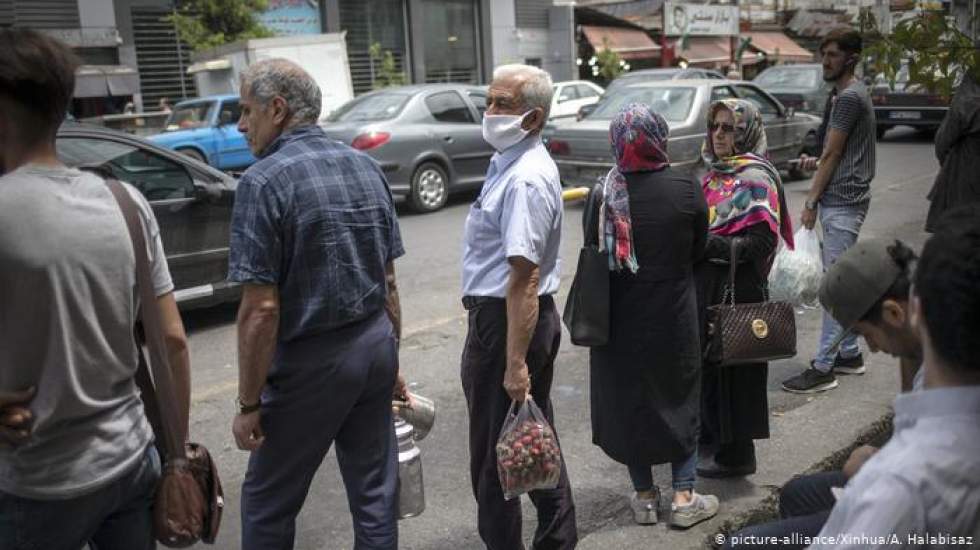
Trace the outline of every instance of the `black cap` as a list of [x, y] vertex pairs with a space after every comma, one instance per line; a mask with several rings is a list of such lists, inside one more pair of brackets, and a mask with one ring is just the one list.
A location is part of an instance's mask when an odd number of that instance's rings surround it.
[[856, 323], [864, 317], [899, 277], [902, 273], [902, 268], [897, 265], [887, 249], [894, 244], [894, 240], [869, 239], [859, 242], [843, 253], [827, 271], [824, 276], [819, 291], [819, 300], [824, 310], [840, 324], [844, 329], [829, 349], [834, 350], [851, 331]]

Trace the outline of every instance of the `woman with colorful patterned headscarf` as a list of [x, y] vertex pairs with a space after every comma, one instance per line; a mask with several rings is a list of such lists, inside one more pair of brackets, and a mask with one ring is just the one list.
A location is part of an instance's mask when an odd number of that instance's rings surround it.
[[630, 104], [611, 121], [610, 134], [616, 164], [604, 182], [603, 235], [610, 258], [610, 337], [606, 346], [592, 348], [590, 358], [593, 441], [611, 458], [627, 466], [635, 491], [630, 503], [635, 519], [640, 524], [656, 523], [660, 496], [652, 475], [652, 465], [671, 463], [673, 478], [673, 525], [685, 528], [716, 515], [719, 501], [713, 496], [694, 493], [696, 479], [700, 354], [696, 284], [692, 266], [702, 252], [707, 234], [707, 209], [699, 182], [670, 168], [667, 152], [668, 127], [664, 119], [644, 105]]
[[[731, 255], [734, 246], [738, 260], [734, 292], [736, 303], [766, 301], [766, 283], [769, 269], [780, 235], [792, 247], [792, 229], [778, 172], [768, 160], [766, 138], [761, 116], [754, 104], [742, 99], [725, 99], [711, 104], [707, 122], [708, 133], [702, 148], [702, 156], [709, 169], [701, 182], [708, 206], [709, 235], [703, 260], [697, 268], [703, 341], [707, 341], [705, 307], [723, 302], [728, 284]], [[701, 438], [702, 454], [710, 457], [699, 462], [698, 473], [705, 477], [727, 477], [747, 475], [756, 471], [754, 440], [769, 438], [767, 394], [767, 363], [722, 368], [705, 363], [702, 374], [702, 403]]]

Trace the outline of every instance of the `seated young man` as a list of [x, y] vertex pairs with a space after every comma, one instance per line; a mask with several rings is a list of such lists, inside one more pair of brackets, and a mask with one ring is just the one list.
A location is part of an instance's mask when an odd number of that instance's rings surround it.
[[[901, 241], [865, 240], [848, 249], [829, 270], [823, 280], [819, 294], [822, 305], [845, 330], [839, 340], [852, 331], [863, 336], [872, 352], [882, 351], [900, 359], [902, 366], [903, 390], [912, 385], [912, 375], [921, 380], [922, 349], [920, 339], [909, 323], [908, 302], [915, 253]], [[780, 492], [780, 520], [749, 527], [732, 537], [727, 548], [777, 548], [784, 550], [805, 548], [808, 540], [819, 533], [836, 501], [831, 488], [843, 486], [878, 449], [865, 445], [854, 450], [842, 471], [823, 472], [799, 477], [788, 482]], [[771, 544], [759, 543], [779, 539], [790, 543]]]
[[811, 548], [863, 549], [890, 548], [974, 547], [980, 543], [980, 364], [980, 228], [980, 207], [974, 205], [949, 212], [924, 248], [917, 266], [909, 306], [910, 325], [919, 334], [923, 351], [923, 389], [896, 397], [894, 431], [890, 442], [871, 458], [848, 484]]

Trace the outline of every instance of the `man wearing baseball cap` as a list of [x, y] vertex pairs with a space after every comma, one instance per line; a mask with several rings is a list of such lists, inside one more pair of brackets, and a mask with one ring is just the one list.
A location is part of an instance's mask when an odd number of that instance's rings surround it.
[[[911, 379], [922, 359], [921, 344], [908, 322], [908, 298], [910, 283], [910, 266], [915, 260], [915, 253], [901, 242], [870, 239], [858, 243], [841, 255], [825, 274], [819, 293], [820, 302], [826, 312], [842, 326], [843, 330], [829, 349], [836, 349], [844, 339], [853, 334], [863, 336], [871, 352], [882, 351], [902, 359], [902, 388], [907, 391], [912, 386]], [[802, 374], [785, 381], [782, 386], [784, 390], [796, 393], [811, 393], [836, 387], [838, 383], [833, 373], [823, 373], [812, 367]], [[821, 378], [819, 386], [813, 383], [815, 376]], [[863, 373], [863, 368], [855, 374]]]
[[[922, 344], [920, 339], [909, 323], [909, 298], [915, 253], [900, 240], [872, 240], [860, 241], [844, 253], [826, 273], [819, 292], [820, 304], [846, 329], [833, 346], [839, 345], [847, 333], [863, 336], [871, 352], [881, 351], [899, 358], [902, 366], [902, 391], [908, 391], [913, 386], [912, 377], [916, 378], [915, 387], [921, 387]], [[836, 500], [831, 489], [843, 487], [878, 449], [869, 445], [863, 445], [854, 450], [841, 471], [822, 472], [799, 477], [786, 484], [781, 490], [779, 507], [781, 519], [745, 528], [730, 539], [726, 548], [748, 548], [750, 540], [752, 549], [776, 548], [783, 550], [807, 547], [806, 541], [819, 533], [830, 514]], [[759, 540], [787, 540], [795, 540], [799, 544], [758, 545]]]

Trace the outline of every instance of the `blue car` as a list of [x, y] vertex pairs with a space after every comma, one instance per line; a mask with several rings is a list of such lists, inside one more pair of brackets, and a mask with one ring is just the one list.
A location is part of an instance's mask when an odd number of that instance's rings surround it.
[[194, 159], [205, 163], [220, 170], [240, 170], [248, 167], [256, 160], [250, 151], [244, 136], [236, 127], [241, 113], [239, 95], [220, 95], [184, 101], [176, 105], [166, 123], [164, 132], [150, 137], [151, 141], [161, 146], [172, 149]]

